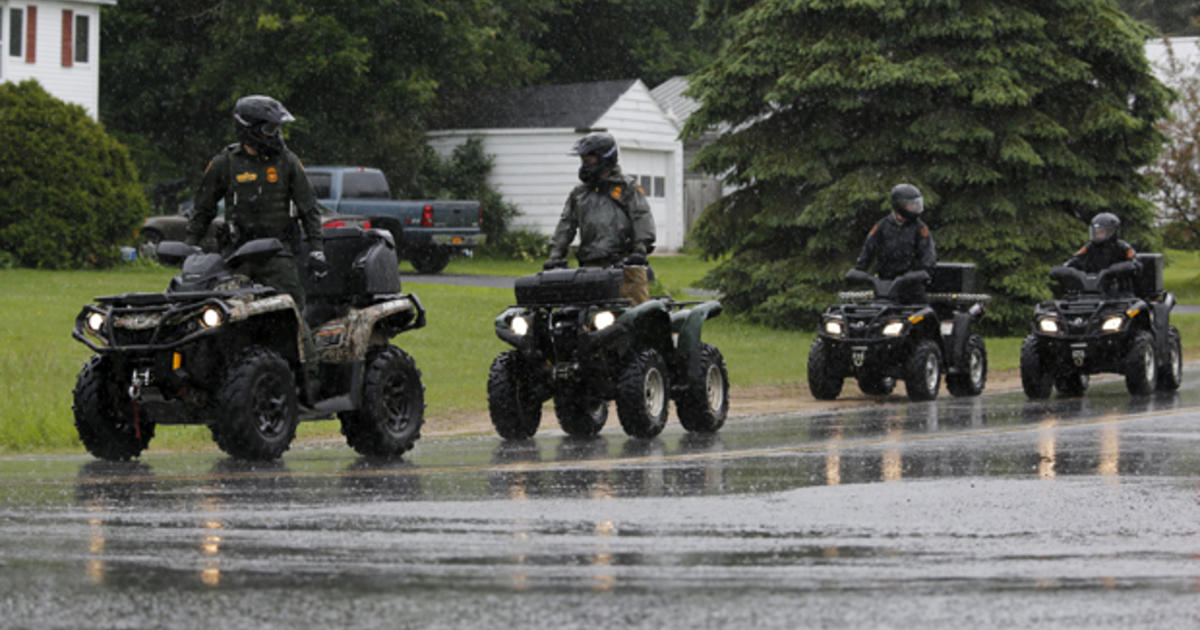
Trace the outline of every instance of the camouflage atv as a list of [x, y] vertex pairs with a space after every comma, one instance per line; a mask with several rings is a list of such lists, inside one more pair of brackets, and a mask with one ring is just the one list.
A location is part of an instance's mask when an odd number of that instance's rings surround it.
[[[339, 418], [348, 444], [363, 455], [394, 456], [409, 450], [418, 438], [424, 411], [424, 391], [414, 359], [388, 342], [394, 335], [425, 326], [425, 311], [415, 294], [401, 294], [394, 242], [385, 231], [327, 227], [324, 231], [330, 273], [316, 282], [306, 277], [308, 304], [301, 314], [291, 296], [252, 282], [236, 271], [243, 265], [274, 256], [283, 246], [276, 238], [249, 241], [226, 258], [175, 241], [163, 241], [156, 251], [161, 262], [183, 267], [164, 293], [132, 293], [99, 297], [79, 313], [72, 336], [96, 352], [78, 375], [73, 404], [76, 429], [87, 451], [104, 460], [126, 460], [142, 453], [160, 425], [204, 424], [223, 451], [242, 460], [275, 460], [291, 446], [298, 421]], [[313, 331], [317, 356], [306, 355], [300, 322], [303, 315]], [[315, 362], [319, 378], [313, 383], [306, 376]]]
[[514, 348], [500, 354], [492, 363], [488, 383], [488, 405], [494, 428], [505, 439], [531, 438], [540, 424], [543, 402], [552, 398], [560, 426], [570, 436], [590, 436], [599, 433], [607, 419], [609, 401], [615, 400], [619, 422], [628, 435], [647, 439], [662, 432], [669, 413], [668, 400], [674, 400], [681, 424], [690, 432], [713, 433], [723, 426], [729, 409], [727, 368], [719, 349], [699, 340], [704, 321], [721, 313], [721, 304], [715, 301], [683, 303], [660, 297], [635, 306], [619, 295], [623, 272], [621, 268], [582, 268], [545, 271], [518, 279], [515, 288], [517, 303], [495, 319], [495, 333]]

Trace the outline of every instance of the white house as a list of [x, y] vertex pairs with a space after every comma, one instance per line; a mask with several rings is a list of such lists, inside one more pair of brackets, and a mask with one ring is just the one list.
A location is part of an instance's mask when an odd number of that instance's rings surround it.
[[98, 118], [99, 72], [100, 53], [99, 38], [100, 5], [115, 5], [117, 0], [0, 0], [0, 81], [18, 82], [34, 78], [52, 95], [64, 101], [83, 106], [93, 118]]
[[428, 132], [429, 144], [443, 157], [471, 137], [481, 138], [486, 153], [495, 157], [490, 182], [506, 201], [519, 207], [518, 226], [552, 234], [571, 188], [577, 185], [578, 158], [569, 152], [577, 139], [592, 131], [603, 130], [613, 134], [619, 146], [619, 162], [625, 175], [636, 175], [648, 198], [656, 221], [658, 251], [681, 248], [684, 236], [683, 205], [683, 149], [678, 137], [679, 129], [650, 94], [641, 79], [489, 90], [474, 93], [471, 106], [449, 116], [446, 128]]

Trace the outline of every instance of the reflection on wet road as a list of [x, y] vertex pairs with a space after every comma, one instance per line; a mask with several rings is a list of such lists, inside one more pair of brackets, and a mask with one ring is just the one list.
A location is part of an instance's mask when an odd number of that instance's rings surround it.
[[490, 437], [425, 439], [406, 461], [383, 462], [355, 457], [349, 449], [295, 450], [271, 466], [243, 464], [216, 454], [149, 454], [138, 463], [112, 464], [79, 457], [0, 458], [0, 619], [37, 627], [195, 626], [197, 619], [237, 626], [480, 627], [515, 624], [525, 627], [944, 627], [1083, 626], [1103, 628], [1197, 625], [1200, 587], [1200, 452], [1200, 397], [1192, 380], [1179, 393], [1132, 400], [1118, 381], [1094, 385], [1087, 397], [1030, 403], [1019, 393], [911, 404], [899, 399], [834, 413], [740, 419], [715, 436], [688, 435], [673, 428], [654, 440], [632, 440], [613, 430], [589, 440], [544, 431], [535, 441], [505, 443]]

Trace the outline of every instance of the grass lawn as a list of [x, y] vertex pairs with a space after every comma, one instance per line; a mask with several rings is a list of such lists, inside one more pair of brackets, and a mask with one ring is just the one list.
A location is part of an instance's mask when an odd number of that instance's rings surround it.
[[[110, 271], [72, 271], [0, 270], [0, 453], [69, 449], [82, 451], [73, 426], [70, 395], [79, 369], [89, 356], [89, 350], [70, 336], [76, 314], [93, 296], [126, 292], [162, 290], [175, 270], [146, 266], [136, 266]], [[492, 319], [514, 300], [508, 290], [410, 283], [405, 290], [416, 292], [428, 310], [428, 327], [396, 337], [393, 342], [414, 356], [423, 374], [430, 421], [460, 413], [486, 410], [486, 379], [491, 360], [507, 347], [492, 331]], [[814, 332], [777, 330], [722, 316], [705, 325], [705, 339], [724, 353], [734, 387], [777, 385], [805, 387], [805, 362]], [[652, 262], [662, 287], [676, 295], [692, 285], [714, 264], [691, 256], [654, 256]], [[521, 275], [539, 270], [541, 263], [455, 259], [447, 270], [451, 273]], [[159, 432], [153, 445], [160, 448], [210, 446], [208, 431], [201, 427], [169, 427]], [[991, 370], [1017, 369], [1020, 337], [988, 338], [989, 361]], [[1168, 289], [1200, 277], [1200, 256], [1192, 252], [1171, 253]], [[1182, 333], [1186, 354], [1194, 358], [1200, 348], [1200, 315], [1178, 315], [1172, 318]], [[300, 435], [338, 435], [338, 423], [302, 423]]]

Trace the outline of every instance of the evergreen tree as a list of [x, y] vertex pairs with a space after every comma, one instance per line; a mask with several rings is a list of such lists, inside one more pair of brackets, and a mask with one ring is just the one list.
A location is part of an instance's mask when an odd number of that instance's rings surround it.
[[[1016, 331], [1026, 325], [1032, 302], [1049, 296], [1046, 273], [1086, 241], [1086, 220], [1099, 211], [1115, 212], [1125, 223], [1124, 237], [1143, 251], [1158, 247], [1151, 205], [1139, 196], [1149, 185], [1138, 169], [1155, 159], [1164, 140], [1153, 124], [1165, 115], [1170, 92], [1151, 75], [1142, 46], [1148, 30], [1121, 12], [1113, 0], [761, 0], [732, 16], [732, 37], [715, 62], [694, 76], [692, 93], [703, 104], [684, 129], [687, 137], [726, 123], [729, 131], [702, 152], [698, 165], [738, 189], [704, 213], [694, 233], [706, 256], [730, 256], [705, 279], [708, 286], [722, 290], [728, 307], [780, 326], [813, 326], [821, 309], [832, 302], [870, 227], [887, 212], [889, 188], [902, 181], [917, 185], [926, 197], [926, 221], [933, 229], [941, 261], [975, 262], [983, 288], [997, 298], [989, 307], [991, 325]], [[711, 0], [703, 10], [720, 16], [722, 3]], [[745, 7], [745, 0], [730, 0], [726, 6]]]

